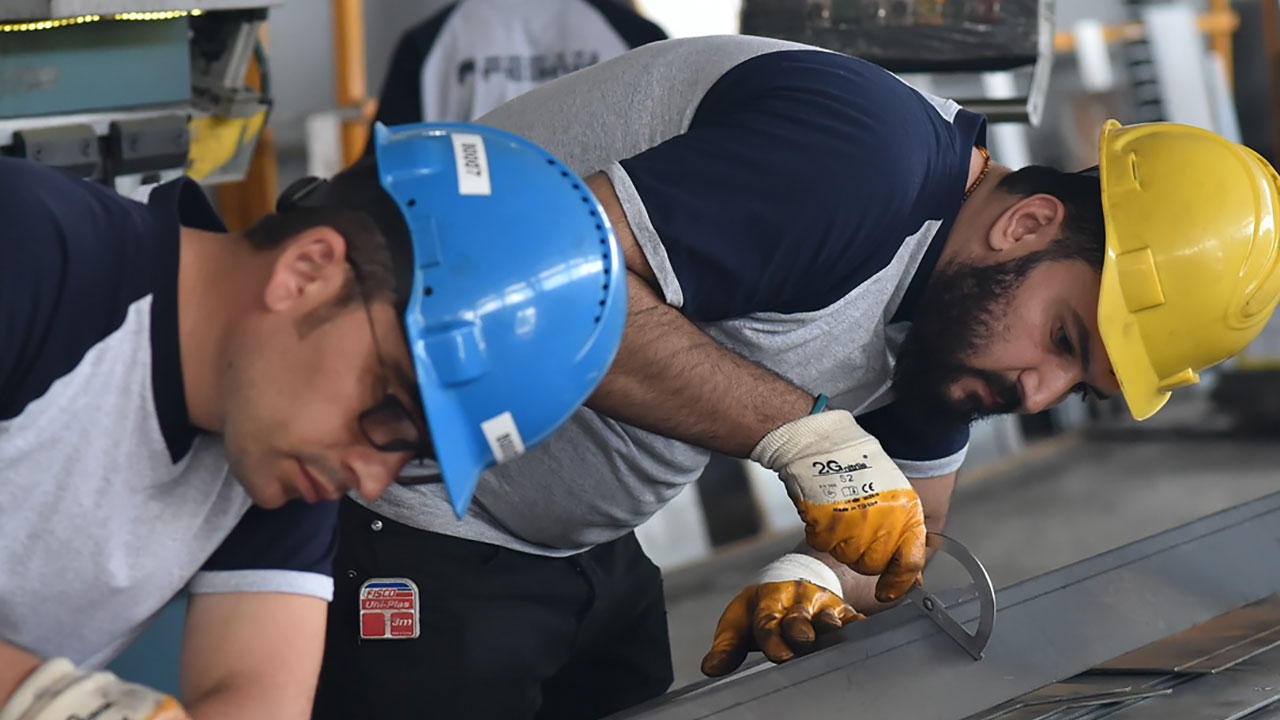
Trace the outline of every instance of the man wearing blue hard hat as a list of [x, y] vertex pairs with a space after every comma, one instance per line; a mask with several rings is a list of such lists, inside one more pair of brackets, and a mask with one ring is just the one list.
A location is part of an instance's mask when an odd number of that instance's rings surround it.
[[[0, 157], [0, 367], [0, 646], [0, 720], [160, 720], [306, 717], [314, 699], [332, 583], [336, 499], [349, 491], [374, 501], [413, 457], [438, 458], [459, 508], [464, 507], [480, 471], [541, 441], [592, 391], [608, 367], [623, 333], [625, 280], [615, 238], [600, 208], [574, 175], [542, 149], [497, 129], [458, 125], [378, 129], [378, 156], [327, 182], [310, 180], [289, 188], [276, 212], [243, 233], [228, 233], [198, 186], [186, 178], [159, 186], [144, 205], [58, 169]], [[181, 701], [101, 670], [183, 588], [190, 593], [183, 640]], [[407, 628], [398, 602], [382, 618], [395, 634]], [[395, 599], [394, 587], [374, 594]]]
[[[284, 215], [302, 208], [350, 209], [376, 220], [390, 250], [395, 278], [395, 303], [412, 356], [420, 395], [409, 408], [392, 397], [361, 417], [371, 444], [389, 451], [408, 451], [439, 466], [454, 512], [465, 513], [482, 470], [519, 456], [565, 421], [603, 378], [619, 344], [625, 320], [625, 276], [610, 223], [584, 184], [555, 158], [518, 137], [492, 128], [443, 123], [374, 128], [374, 153], [328, 181], [305, 178], [284, 191], [279, 206]], [[430, 437], [412, 421], [423, 408]]]

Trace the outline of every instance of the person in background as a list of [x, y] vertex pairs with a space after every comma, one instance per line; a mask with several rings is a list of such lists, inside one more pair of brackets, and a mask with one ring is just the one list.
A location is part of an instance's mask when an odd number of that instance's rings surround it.
[[458, 0], [404, 34], [397, 45], [382, 91], [376, 120], [388, 125], [422, 122], [462, 122], [472, 120], [511, 99], [546, 82], [616, 56], [633, 48], [667, 38], [660, 28], [618, 0]]

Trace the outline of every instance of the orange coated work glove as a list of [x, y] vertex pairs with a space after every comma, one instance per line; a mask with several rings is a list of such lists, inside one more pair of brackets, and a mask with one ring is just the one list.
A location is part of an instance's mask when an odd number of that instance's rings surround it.
[[862, 429], [848, 411], [839, 410], [817, 413], [788, 423], [767, 434], [752, 452], [751, 459], [779, 473], [805, 525], [807, 543], [863, 575], [880, 575], [875, 594], [878, 601], [887, 602], [900, 598], [918, 578], [924, 566], [926, 532], [921, 502], [909, 482], [873, 437]]
[[190, 720], [189, 716], [173, 697], [138, 684], [128, 682], [107, 671], [90, 672], [78, 670], [72, 662], [63, 657], [46, 661], [28, 676], [9, 698], [0, 698], [0, 720], [78, 720], [86, 717], [95, 720]]
[[[718, 623], [711, 648], [701, 662], [702, 673], [713, 677], [728, 674], [740, 666], [749, 651], [759, 649], [772, 662], [783, 662], [808, 651], [819, 635], [837, 630], [845, 624], [865, 617], [844, 602], [839, 591], [838, 577], [817, 558], [792, 554], [775, 561], [762, 572], [761, 581], [742, 590], [728, 605]], [[770, 581], [770, 577], [800, 576], [795, 579]], [[822, 579], [822, 584], [801, 578], [806, 576]]]

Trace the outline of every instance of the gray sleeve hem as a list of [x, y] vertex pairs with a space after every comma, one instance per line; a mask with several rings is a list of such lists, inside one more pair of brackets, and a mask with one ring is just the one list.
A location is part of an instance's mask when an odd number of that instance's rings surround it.
[[906, 460], [892, 459], [907, 478], [929, 478], [941, 476], [957, 471], [961, 466], [966, 456], [969, 445], [967, 444], [955, 453], [946, 457], [932, 460]]
[[294, 570], [274, 569], [253, 570], [224, 570], [202, 571], [196, 574], [189, 584], [187, 589], [193, 594], [242, 593], [247, 592], [276, 592], [317, 597], [327, 602], [333, 599], [333, 581], [331, 577], [318, 573]]
[[683, 307], [684, 301], [682, 289], [661, 240], [649, 217], [643, 201], [627, 173], [618, 162], [612, 162], [601, 169], [610, 179], [637, 243], [651, 266], [667, 304], [677, 308]]

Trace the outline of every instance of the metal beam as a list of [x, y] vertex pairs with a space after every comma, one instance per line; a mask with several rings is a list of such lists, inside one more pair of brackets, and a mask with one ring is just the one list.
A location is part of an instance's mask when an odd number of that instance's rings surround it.
[[0, 5], [0, 20], [45, 20], [93, 14], [104, 15], [132, 12], [188, 11], [196, 7], [205, 12], [239, 9], [256, 8], [281, 5], [282, 0], [38, 0], [5, 0]]
[[[1277, 493], [1008, 587], [998, 593], [999, 619], [983, 660], [974, 662], [913, 607], [900, 607], [856, 623], [839, 632], [836, 645], [779, 666], [757, 665], [728, 678], [694, 684], [614, 717], [651, 720], [804, 717], [903, 717], [918, 720], [956, 720], [1085, 670], [1097, 664], [1280, 591], [1280, 497]], [[967, 600], [947, 609], [962, 623], [977, 620], [977, 601]]]

